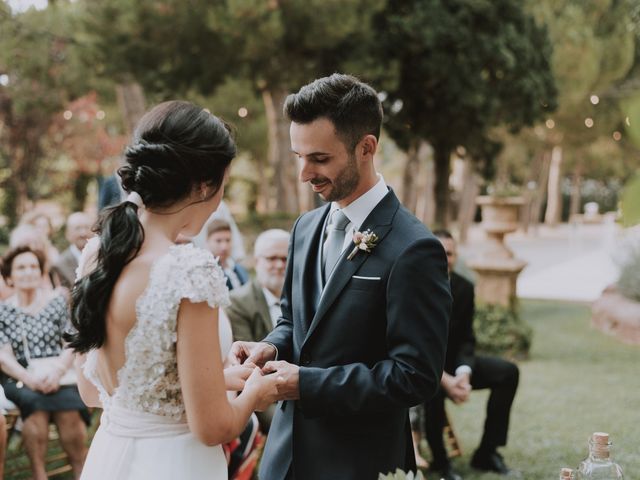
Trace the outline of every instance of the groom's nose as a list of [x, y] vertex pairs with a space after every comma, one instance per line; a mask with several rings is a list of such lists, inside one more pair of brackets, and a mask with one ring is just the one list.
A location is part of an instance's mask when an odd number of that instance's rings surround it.
[[299, 174], [299, 178], [300, 182], [304, 183], [313, 179], [314, 176], [312, 167], [308, 161], [303, 160], [302, 158], [299, 162], [300, 168]]

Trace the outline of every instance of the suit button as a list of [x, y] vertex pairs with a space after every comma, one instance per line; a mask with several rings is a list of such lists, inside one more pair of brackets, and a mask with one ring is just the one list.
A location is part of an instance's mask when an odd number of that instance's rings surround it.
[[309, 365], [311, 362], [311, 358], [309, 354], [305, 353], [304, 352], [301, 356], [301, 361], [302, 365]]

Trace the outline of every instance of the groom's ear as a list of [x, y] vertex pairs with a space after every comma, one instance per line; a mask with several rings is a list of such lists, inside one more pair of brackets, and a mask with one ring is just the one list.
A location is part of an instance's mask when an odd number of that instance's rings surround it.
[[360, 151], [361, 158], [367, 160], [372, 159], [377, 149], [377, 138], [373, 135], [369, 134], [369, 135], [364, 136], [357, 147]]

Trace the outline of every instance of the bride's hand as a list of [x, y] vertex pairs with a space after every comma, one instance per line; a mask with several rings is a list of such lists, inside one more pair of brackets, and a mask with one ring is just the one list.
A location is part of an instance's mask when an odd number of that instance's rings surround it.
[[263, 375], [262, 371], [257, 366], [252, 372], [245, 384], [245, 392], [253, 392], [256, 396], [256, 401], [254, 409], [257, 411], [263, 411], [278, 400], [277, 375]]
[[246, 363], [255, 364], [259, 366], [263, 366], [268, 361], [275, 359], [277, 351], [273, 344], [262, 342], [257, 342], [235, 341], [232, 346], [225, 362], [226, 365], [238, 365]]
[[230, 366], [224, 369], [224, 374], [226, 389], [229, 391], [241, 391], [244, 389], [245, 383], [253, 371], [256, 365], [246, 364]]

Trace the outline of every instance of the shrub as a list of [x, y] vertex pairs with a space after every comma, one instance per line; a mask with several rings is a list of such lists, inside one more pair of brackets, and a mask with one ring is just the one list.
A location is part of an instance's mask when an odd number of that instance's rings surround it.
[[479, 353], [502, 356], [510, 358], [526, 358], [530, 349], [532, 338], [532, 328], [522, 320], [515, 310], [503, 306], [484, 304], [479, 303], [476, 307], [474, 322], [474, 329], [477, 341], [477, 349]]
[[617, 283], [617, 286], [620, 293], [631, 300], [640, 301], [640, 230], [638, 230], [639, 235], [634, 238], [631, 234], [620, 251], [618, 258], [618, 263], [620, 267], [620, 276]]

